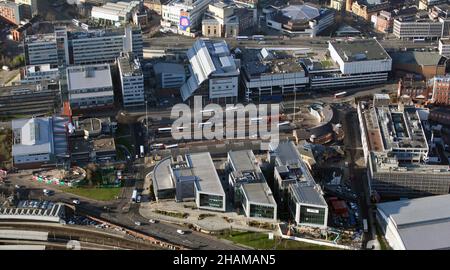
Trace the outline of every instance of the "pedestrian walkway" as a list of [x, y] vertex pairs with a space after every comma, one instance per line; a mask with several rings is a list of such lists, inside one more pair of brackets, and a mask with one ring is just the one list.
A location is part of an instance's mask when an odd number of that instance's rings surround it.
[[[209, 232], [217, 232], [225, 230], [239, 230], [259, 232], [268, 232], [273, 230], [270, 230], [247, 225], [247, 222], [251, 220], [255, 220], [261, 223], [267, 223], [275, 225], [278, 223], [271, 220], [257, 219], [250, 219], [242, 215], [239, 215], [235, 212], [226, 212], [226, 213], [201, 210], [197, 209], [194, 202], [190, 202], [178, 203], [174, 201], [162, 201], [158, 202], [140, 203], [139, 213], [147, 219], [151, 219], [160, 220], [172, 223], [181, 224], [191, 224], [198, 227], [203, 230]], [[184, 214], [188, 214], [188, 218], [179, 218], [157, 213], [156, 211], [164, 211]], [[275, 229], [272, 231], [276, 232]]]

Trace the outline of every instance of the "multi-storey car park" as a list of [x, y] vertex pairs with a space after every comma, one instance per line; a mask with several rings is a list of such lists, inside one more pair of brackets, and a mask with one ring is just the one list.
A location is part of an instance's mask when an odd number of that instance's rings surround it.
[[369, 39], [367, 40], [343, 40], [329, 41], [328, 53], [318, 52], [312, 52], [308, 49], [295, 50], [289, 49], [272, 49], [268, 48], [258, 49], [244, 49], [236, 54], [241, 60], [242, 71], [241, 82], [245, 90], [245, 97], [247, 101], [268, 99], [281, 100], [283, 96], [291, 96], [301, 91], [328, 88], [342, 88], [383, 83], [387, 81], [388, 75], [392, 68], [392, 59], [377, 40]]
[[374, 98], [374, 103], [362, 102], [358, 104], [358, 115], [360, 123], [361, 137], [364, 154], [368, 167], [368, 175], [371, 190], [377, 192], [381, 195], [392, 197], [416, 197], [437, 194], [449, 194], [450, 182], [450, 171], [447, 166], [429, 164], [429, 146], [417, 108], [411, 106], [391, 105], [388, 96], [383, 97], [379, 95]]

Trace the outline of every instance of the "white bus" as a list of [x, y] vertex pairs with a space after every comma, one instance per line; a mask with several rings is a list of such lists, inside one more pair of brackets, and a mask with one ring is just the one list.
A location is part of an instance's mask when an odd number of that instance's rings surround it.
[[172, 129], [171, 127], [166, 127], [168, 128], [158, 128], [158, 133], [171, 133]]
[[253, 34], [252, 39], [258, 41], [263, 41], [265, 39], [264, 35], [254, 35]]
[[241, 41], [245, 40], [249, 40], [249, 37], [247, 36], [236, 36], [236, 40]]
[[260, 117], [258, 118], [251, 118], [250, 120], [252, 123], [255, 122], [257, 123], [263, 120], [264, 119]]
[[174, 144], [170, 145], [165, 145], [165, 149], [167, 149], [178, 148], [178, 144]]
[[205, 122], [203, 123], [199, 123], [199, 128], [200, 128], [204, 126], [208, 126], [213, 124], [210, 122]]
[[144, 157], [145, 154], [144, 147], [143, 145], [140, 145], [140, 154], [141, 158]]
[[345, 92], [340, 92], [335, 94], [334, 97], [337, 98], [341, 98], [346, 96], [347, 94], [347, 92], [343, 91]]
[[132, 199], [131, 197], [132, 201], [132, 202], [136, 202], [137, 198], [137, 191], [138, 190], [134, 189], [132, 195]]
[[159, 143], [157, 144], [152, 144], [151, 147], [152, 150], [161, 150], [165, 148], [164, 145], [165, 144]]

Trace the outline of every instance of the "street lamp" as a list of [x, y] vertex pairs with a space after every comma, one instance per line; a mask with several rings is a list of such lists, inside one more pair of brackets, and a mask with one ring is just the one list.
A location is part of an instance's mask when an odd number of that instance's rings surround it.
[[148, 100], [145, 100], [146, 113], [146, 117], [145, 121], [146, 125], [146, 138], [148, 138], [148, 105], [147, 107], [148, 103]]

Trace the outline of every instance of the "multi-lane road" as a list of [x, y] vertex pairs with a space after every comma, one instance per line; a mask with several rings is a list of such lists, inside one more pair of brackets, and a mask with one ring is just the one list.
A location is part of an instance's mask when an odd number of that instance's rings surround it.
[[[143, 189], [143, 182], [138, 175], [139, 171], [137, 168], [134, 175], [129, 175], [130, 179], [126, 184], [119, 198], [110, 202], [103, 202], [73, 195], [47, 185], [32, 181], [29, 175], [25, 173], [19, 174], [12, 174], [8, 177], [10, 182], [11, 190], [16, 184], [23, 187], [17, 190], [21, 195], [21, 199], [38, 200], [46, 200], [71, 204], [73, 198], [80, 198], [81, 204], [76, 206], [76, 212], [91, 215], [121, 226], [149, 235], [167, 242], [183, 246], [189, 249], [217, 249], [221, 250], [230, 249], [243, 249], [234, 245], [209, 235], [193, 231], [182, 235], [176, 233], [178, 229], [187, 229], [182, 226], [160, 222], [153, 224], [139, 215], [139, 204], [131, 203], [131, 193], [135, 188], [139, 189]], [[44, 196], [42, 189], [49, 188], [54, 190], [55, 194], [49, 197]], [[136, 221], [142, 222], [140, 227], [135, 225]]]

